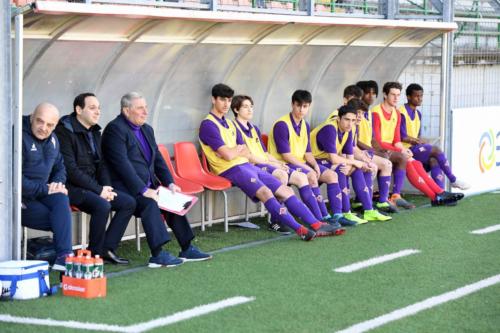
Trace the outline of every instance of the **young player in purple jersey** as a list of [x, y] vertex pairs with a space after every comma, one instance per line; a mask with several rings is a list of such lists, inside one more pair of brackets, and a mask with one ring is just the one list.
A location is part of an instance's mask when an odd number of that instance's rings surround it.
[[[456, 201], [462, 198], [463, 194], [455, 194], [447, 192], [440, 188], [426, 173], [421, 163], [413, 158], [413, 153], [409, 149], [404, 147], [401, 141], [400, 134], [401, 114], [397, 107], [402, 87], [400, 83], [396, 82], [386, 82], [383, 87], [384, 97], [384, 102], [373, 108], [373, 122], [374, 142], [377, 142], [375, 153], [388, 157], [402, 174], [406, 174], [410, 183], [416, 188], [426, 195], [430, 199], [433, 206], [440, 205], [456, 205]], [[395, 184], [399, 186], [398, 191], [402, 189], [402, 184], [397, 181], [395, 172]], [[399, 192], [394, 191], [392, 198], [396, 195], [400, 197]], [[400, 169], [404, 166], [404, 170]]]
[[412, 83], [406, 88], [407, 103], [400, 107], [401, 116], [401, 139], [404, 145], [408, 147], [412, 152], [415, 159], [423, 163], [426, 171], [430, 171], [433, 179], [440, 187], [444, 189], [445, 174], [450, 181], [452, 187], [465, 190], [471, 187], [463, 181], [458, 180], [452, 171], [448, 161], [445, 155], [439, 147], [431, 145], [421, 138], [421, 121], [422, 117], [421, 113], [418, 109], [422, 104], [424, 91], [422, 86]]
[[[304, 204], [295, 197], [292, 189], [284, 185], [278, 180], [269, 174], [254, 166], [248, 162], [251, 155], [242, 137], [232, 121], [226, 120], [225, 116], [229, 110], [234, 91], [225, 84], [217, 84], [212, 89], [212, 109], [200, 126], [199, 135], [200, 144], [213, 172], [229, 180], [251, 198], [262, 202], [270, 213], [273, 219], [277, 220], [293, 229], [302, 239], [308, 241], [317, 236], [328, 236], [342, 233], [344, 229], [339, 229], [322, 222], [316, 220]], [[282, 207], [277, 198], [283, 201], [289, 210], [311, 226], [311, 230], [299, 224], [288, 212], [286, 208]]]
[[340, 188], [343, 193], [343, 211], [350, 214], [350, 203], [348, 177], [352, 178], [354, 188], [358, 198], [361, 201], [364, 211], [363, 219], [356, 219], [356, 223], [366, 223], [368, 220], [373, 221], [387, 221], [393, 218], [381, 214], [373, 208], [370, 191], [364, 179], [363, 170], [370, 169], [364, 162], [354, 159], [353, 148], [353, 137], [356, 119], [357, 119], [357, 109], [352, 104], [356, 102], [361, 103], [358, 99], [353, 99], [343, 106], [339, 108], [337, 117], [328, 119], [313, 130], [311, 134], [311, 144], [313, 154], [320, 164], [329, 168], [337, 173]]
[[[391, 182], [393, 167], [392, 162], [388, 159], [374, 154], [374, 150], [372, 144], [373, 139], [372, 118], [370, 107], [374, 104], [377, 98], [379, 89], [377, 82], [371, 80], [366, 81], [360, 81], [355, 84], [362, 90], [362, 95], [361, 100], [366, 104], [367, 108], [357, 120], [357, 143], [355, 149], [355, 156], [360, 159], [363, 155], [370, 159], [377, 167], [377, 181], [379, 193], [379, 197], [375, 205], [378, 210], [390, 213], [398, 213], [397, 207], [389, 201], [389, 190]], [[370, 187], [370, 180], [365, 172], [365, 180]]]
[[[250, 96], [238, 95], [233, 97], [231, 105], [231, 109], [235, 118], [235, 123], [251, 153], [250, 162], [264, 171], [268, 172], [278, 179], [285, 185], [287, 184], [294, 185], [298, 188], [300, 196], [302, 200], [313, 214], [317, 220], [321, 220], [323, 217], [315, 196], [309, 184], [306, 174], [299, 171], [290, 169], [283, 161], [279, 161], [273, 156], [267, 152], [267, 148], [264, 144], [262, 140], [260, 129], [255, 125], [250, 122], [253, 118], [254, 113], [253, 106], [253, 101]], [[272, 223], [271, 228], [276, 229]]]
[[[371, 144], [372, 138], [372, 131], [371, 116], [367, 108], [361, 118], [357, 118], [356, 129], [356, 144], [354, 144], [354, 157], [358, 160], [365, 162], [365, 167], [363, 171], [364, 181], [369, 190], [369, 196], [373, 199], [373, 176], [378, 174], [379, 197], [375, 205], [377, 210], [392, 213], [398, 212], [397, 208], [393, 205], [389, 203], [388, 197], [390, 184], [391, 180], [392, 164], [389, 160], [373, 154], [373, 149]], [[343, 97], [344, 105], [353, 100], [360, 100], [366, 95], [362, 89], [357, 85], [350, 85], [344, 88]], [[357, 197], [352, 205], [353, 209], [362, 209], [362, 204]], [[344, 213], [345, 217], [356, 220], [358, 217], [352, 213]], [[327, 119], [338, 117], [338, 110], [334, 110]], [[371, 91], [379, 91], [375, 81], [361, 81], [369, 83], [373, 82], [375, 86]], [[343, 190], [342, 196], [344, 203], [349, 199]], [[359, 189], [358, 183], [354, 187]], [[371, 83], [368, 87], [372, 88]], [[354, 181], [356, 183], [357, 177]]]
[[[337, 176], [335, 172], [325, 167], [318, 164], [311, 151], [310, 142], [310, 128], [305, 119], [309, 111], [312, 101], [312, 97], [309, 91], [303, 90], [296, 90], [292, 96], [291, 112], [278, 119], [274, 124], [270, 133], [268, 145], [269, 152], [277, 159], [286, 163], [291, 169], [305, 173], [313, 192], [317, 199], [323, 217], [323, 221], [327, 221], [333, 225], [343, 224], [348, 225], [356, 224], [346, 219], [340, 214], [335, 214], [342, 212], [342, 199]], [[319, 187], [321, 183], [327, 183], [327, 192], [330, 205], [332, 211], [335, 215], [330, 215], [322, 198]]]

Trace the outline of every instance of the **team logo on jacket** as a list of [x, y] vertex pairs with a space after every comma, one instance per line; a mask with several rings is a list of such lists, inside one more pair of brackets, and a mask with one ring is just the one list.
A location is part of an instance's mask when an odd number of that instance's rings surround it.
[[32, 143], [32, 145], [30, 151], [37, 151], [37, 149], [35, 143]]

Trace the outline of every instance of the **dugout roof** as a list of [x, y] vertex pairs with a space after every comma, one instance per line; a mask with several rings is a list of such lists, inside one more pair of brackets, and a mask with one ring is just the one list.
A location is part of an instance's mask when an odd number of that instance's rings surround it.
[[50, 1], [37, 1], [35, 11], [24, 17], [24, 113], [30, 113], [36, 104], [44, 100], [53, 102], [65, 113], [71, 112], [73, 97], [84, 91], [94, 91], [102, 103], [103, 114], [101, 123], [105, 124], [118, 113], [120, 97], [126, 92], [134, 90], [143, 92], [147, 98], [151, 113], [150, 122], [155, 129], [159, 142], [170, 144], [176, 141], [196, 141], [196, 134], [200, 122], [210, 107], [210, 88], [215, 83], [224, 82], [230, 85], [239, 93], [251, 95], [255, 102], [255, 122], [267, 133], [275, 119], [289, 111], [291, 93], [297, 88], [308, 89], [313, 93], [313, 108], [309, 119], [315, 125], [342, 102], [342, 91], [345, 86], [364, 79], [372, 79], [380, 82], [397, 79], [410, 60], [424, 45], [438, 36], [456, 28], [456, 23], [285, 15], [162, 8], [141, 6], [85, 4]]

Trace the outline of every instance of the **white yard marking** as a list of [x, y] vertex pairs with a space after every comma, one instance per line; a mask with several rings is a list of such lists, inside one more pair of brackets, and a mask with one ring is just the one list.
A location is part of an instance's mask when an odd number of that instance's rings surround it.
[[500, 283], [500, 274], [488, 278], [465, 286], [443, 294], [426, 299], [422, 301], [394, 311], [376, 318], [359, 323], [337, 332], [338, 333], [360, 333], [368, 331], [386, 324], [418, 313], [422, 311], [450, 301], [455, 300], [496, 284]]
[[494, 225], [481, 229], [476, 230], [469, 232], [472, 234], [485, 234], [493, 232], [500, 230], [500, 224], [496, 225]]
[[245, 303], [255, 300], [255, 297], [247, 297], [237, 296], [214, 303], [198, 306], [188, 310], [182, 311], [166, 317], [160, 318], [136, 325], [127, 326], [127, 332], [144, 332], [159, 327], [165, 326], [188, 319], [200, 316], [226, 308]]
[[50, 319], [44, 319], [24, 317], [18, 317], [5, 314], [0, 314], [0, 322], [6, 322], [24, 324], [39, 325], [44, 326], [65, 327], [75, 329], [128, 333], [136, 333], [145, 332], [152, 329], [173, 324], [185, 320], [197, 317], [226, 308], [254, 301], [256, 297], [249, 297], [237, 296], [231, 298], [225, 299], [218, 302], [202, 305], [164, 317], [138, 324], [126, 326], [112, 325], [95, 323], [72, 321], [62, 321]]
[[406, 249], [398, 252], [393, 253], [377, 257], [362, 261], [349, 265], [334, 269], [335, 272], [349, 273], [379, 264], [397, 259], [403, 257], [418, 253], [421, 251], [414, 249]]
[[0, 317], [0, 322], [6, 322], [22, 324], [38, 325], [42, 326], [65, 327], [75, 329], [93, 330], [97, 331], [118, 332], [126, 332], [125, 327], [121, 326], [104, 324], [93, 323], [73, 321], [62, 321], [50, 319], [51, 318], [44, 319], [25, 317], [19, 317], [3, 314]]

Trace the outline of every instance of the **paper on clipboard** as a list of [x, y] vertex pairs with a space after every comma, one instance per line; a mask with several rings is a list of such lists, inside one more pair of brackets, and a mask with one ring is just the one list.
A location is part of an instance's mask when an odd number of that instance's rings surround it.
[[198, 198], [194, 196], [189, 195], [178, 192], [173, 192], [167, 188], [160, 185], [158, 195], [158, 206], [162, 209], [182, 216], [186, 214], [194, 205], [197, 202]]

